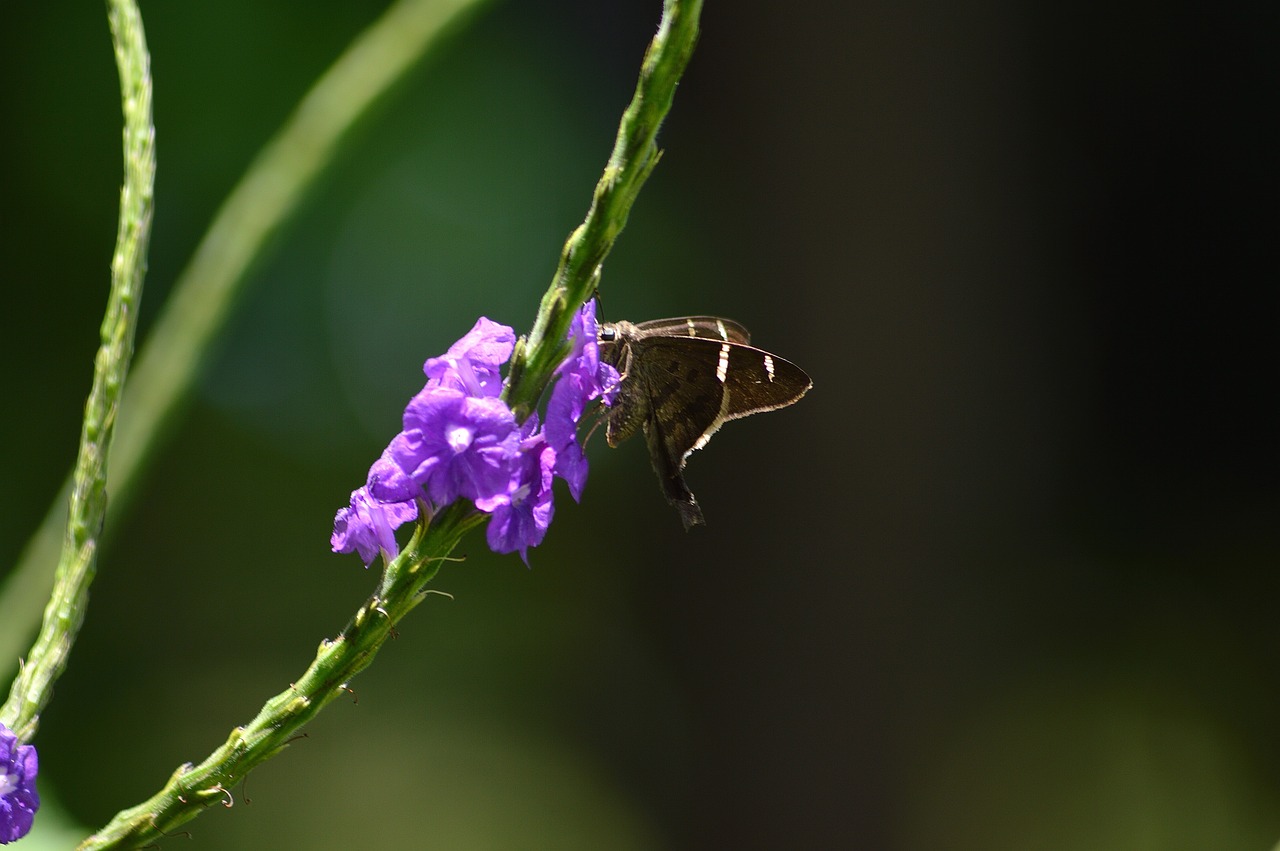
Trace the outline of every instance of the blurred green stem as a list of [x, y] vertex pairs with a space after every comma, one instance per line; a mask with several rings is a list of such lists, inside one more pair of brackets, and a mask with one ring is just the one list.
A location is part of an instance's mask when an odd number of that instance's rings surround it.
[[[222, 206], [174, 288], [140, 354], [124, 400], [125, 413], [116, 436], [108, 488], [115, 518], [129, 501], [148, 456], [155, 452], [202, 366], [205, 353], [231, 313], [255, 263], [260, 262], [270, 239], [281, 231], [334, 160], [356, 123], [469, 11], [479, 7], [484, 0], [399, 0], [359, 37], [309, 91], [280, 132], [266, 144]], [[23, 648], [47, 590], [64, 509], [65, 494], [55, 502], [0, 593], [0, 659], [16, 658]]]
[[551, 285], [541, 301], [536, 321], [526, 341], [517, 347], [511, 362], [507, 400], [521, 421], [531, 412], [566, 352], [565, 336], [575, 310], [594, 294], [602, 264], [625, 225], [633, 203], [660, 156], [655, 137], [673, 101], [676, 87], [691, 57], [698, 33], [702, 0], [665, 0], [662, 21], [645, 55], [634, 96], [621, 120], [613, 150], [594, 193], [592, 204], [583, 223], [568, 237]]
[[0, 711], [0, 720], [23, 741], [31, 741], [38, 726], [40, 714], [52, 696], [53, 684], [62, 673], [82, 622], [95, 569], [97, 548], [107, 506], [107, 463], [122, 393], [133, 352], [135, 332], [146, 267], [155, 177], [154, 130], [151, 108], [152, 85], [149, 59], [141, 17], [134, 0], [108, 0], [108, 15], [120, 81], [124, 127], [123, 135], [124, 171], [117, 238], [111, 265], [111, 285], [94, 366], [94, 377], [86, 405], [78, 454], [72, 480], [65, 535], [56, 569], [54, 587], [47, 604], [41, 629]]

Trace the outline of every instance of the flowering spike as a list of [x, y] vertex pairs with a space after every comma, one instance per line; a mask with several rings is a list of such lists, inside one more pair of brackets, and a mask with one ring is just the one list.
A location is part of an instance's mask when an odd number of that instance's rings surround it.
[[350, 506], [337, 512], [331, 544], [335, 552], [357, 551], [367, 566], [379, 550], [393, 557], [398, 552], [394, 528], [416, 517], [418, 500], [433, 510], [463, 498], [472, 502], [478, 510], [491, 514], [487, 535], [490, 548], [499, 553], [518, 552], [528, 565], [527, 549], [541, 543], [554, 512], [551, 483], [554, 474], [565, 478], [575, 499], [580, 498], [589, 467], [575, 431], [588, 403], [598, 398], [609, 404], [619, 379], [615, 368], [600, 361], [595, 306], [591, 301], [576, 314], [569, 331], [570, 356], [557, 372], [559, 379], [548, 402], [545, 428], [535, 412], [519, 425], [510, 407], [501, 398], [501, 366], [510, 359], [516, 343], [512, 328], [483, 318], [444, 355], [425, 361], [426, 386], [405, 406], [402, 428], [370, 469], [365, 486], [352, 494]]

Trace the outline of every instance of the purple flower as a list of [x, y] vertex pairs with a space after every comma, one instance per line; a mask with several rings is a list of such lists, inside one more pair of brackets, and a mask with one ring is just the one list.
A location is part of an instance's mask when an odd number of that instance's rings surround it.
[[552, 478], [557, 456], [540, 431], [534, 433], [536, 425], [527, 430], [531, 435], [523, 440], [506, 491], [489, 499], [475, 501], [477, 508], [492, 514], [486, 533], [488, 545], [495, 553], [519, 552], [528, 567], [527, 548], [541, 544], [554, 512], [552, 493]]
[[443, 506], [461, 497], [473, 500], [486, 499], [505, 492], [510, 478], [510, 462], [518, 450], [519, 434], [512, 411], [501, 399], [465, 395], [461, 390], [428, 384], [408, 405], [403, 418], [404, 430], [396, 436], [370, 471], [368, 485], [371, 496], [380, 501], [402, 501], [424, 495], [434, 506]]
[[338, 511], [334, 520], [334, 530], [331, 537], [331, 549], [337, 553], [358, 552], [367, 568], [379, 552], [383, 552], [387, 560], [395, 558], [399, 550], [393, 531], [404, 523], [417, 519], [418, 511], [415, 501], [379, 502], [371, 498], [367, 489], [363, 487], [352, 492], [349, 506]]
[[584, 452], [577, 439], [577, 426], [589, 402], [599, 398], [605, 406], [612, 404], [621, 378], [615, 368], [599, 359], [598, 328], [595, 314], [596, 302], [592, 300], [584, 304], [570, 325], [568, 336], [571, 346], [570, 354], [557, 370], [558, 377], [547, 405], [546, 432], [548, 441], [556, 453], [556, 473], [565, 479], [575, 500], [580, 499], [588, 471], [588, 463]]
[[35, 786], [36, 776], [38, 772], [38, 761], [36, 749], [30, 745], [19, 745], [17, 737], [7, 726], [0, 724], [0, 844], [7, 844], [23, 837], [30, 831], [35, 813], [41, 804]]
[[424, 365], [424, 373], [439, 386], [453, 388], [475, 397], [498, 397], [502, 388], [502, 380], [499, 369], [511, 356], [514, 349], [515, 335], [512, 328], [481, 317], [470, 331], [450, 348], [446, 354], [440, 357], [428, 359]]
[[615, 368], [599, 360], [599, 327], [596, 316], [596, 301], [594, 299], [585, 303], [571, 322], [567, 335], [571, 345], [571, 351], [565, 362], [558, 368], [557, 373], [562, 375], [567, 373], [578, 376], [585, 390], [590, 391], [587, 400], [598, 398], [607, 406], [612, 404], [620, 382], [620, 376]]

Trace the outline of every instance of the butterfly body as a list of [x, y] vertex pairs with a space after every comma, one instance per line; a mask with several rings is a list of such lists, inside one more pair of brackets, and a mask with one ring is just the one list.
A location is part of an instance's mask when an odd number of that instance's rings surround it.
[[613, 406], [607, 410], [606, 439], [614, 447], [641, 430], [645, 435], [651, 460], [667, 500], [676, 508], [686, 529], [705, 523], [701, 509], [682, 477], [688, 454], [703, 447], [724, 422], [795, 403], [813, 386], [807, 374], [789, 361], [750, 345], [750, 333], [741, 324], [719, 317], [693, 316], [634, 323], [627, 322], [607, 323], [600, 325], [600, 357], [618, 370], [622, 379]]

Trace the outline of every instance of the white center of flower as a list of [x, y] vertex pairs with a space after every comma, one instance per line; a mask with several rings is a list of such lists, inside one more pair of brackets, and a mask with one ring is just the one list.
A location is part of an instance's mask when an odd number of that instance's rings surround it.
[[446, 438], [449, 445], [456, 454], [463, 452], [470, 446], [473, 438], [473, 434], [471, 429], [465, 426], [457, 426], [449, 429], [446, 434]]
[[0, 798], [9, 795], [18, 789], [18, 777], [16, 773], [0, 773]]

